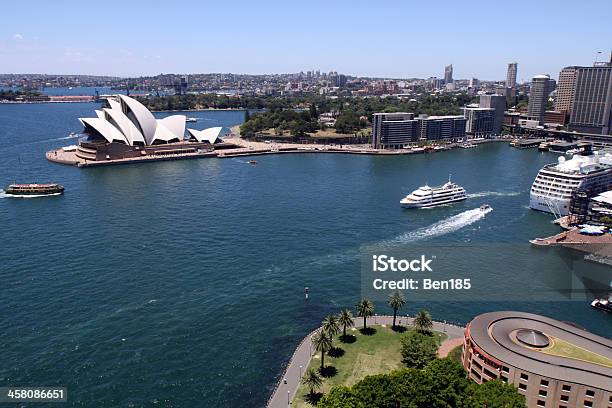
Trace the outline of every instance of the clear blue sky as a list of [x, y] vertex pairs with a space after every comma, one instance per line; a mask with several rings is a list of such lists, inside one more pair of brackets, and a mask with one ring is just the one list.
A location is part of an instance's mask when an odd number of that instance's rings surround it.
[[603, 51], [600, 58], [608, 59], [612, 48], [612, 0], [574, 1], [511, 0], [433, 1], [320, 1], [316, 0], [290, 1], [152, 1], [110, 0], [88, 1], [39, 1], [15, 0], [0, 3], [0, 73], [17, 73], [102, 74], [132, 76], [166, 73], [196, 73], [219, 72], [246, 73], [281, 73], [305, 71], [312, 69], [333, 70], [353, 75], [409, 78], [416, 77], [443, 76], [444, 65], [452, 63], [455, 68], [455, 78], [504, 79], [507, 61], [519, 62], [519, 79], [528, 79], [535, 74], [546, 73], [556, 77], [561, 68], [568, 65], [591, 65], [598, 51]]

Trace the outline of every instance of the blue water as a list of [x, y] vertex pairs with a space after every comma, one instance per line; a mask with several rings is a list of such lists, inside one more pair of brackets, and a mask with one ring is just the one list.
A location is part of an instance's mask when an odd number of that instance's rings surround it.
[[[539, 167], [557, 158], [531, 150], [515, 150], [504, 144], [411, 157], [380, 157], [306, 154], [257, 157], [258, 166], [247, 165], [246, 159], [204, 159], [85, 169], [48, 163], [43, 152], [76, 141], [65, 136], [81, 130], [77, 117], [93, 115], [94, 104], [0, 105], [0, 173], [5, 184], [15, 181], [50, 181], [62, 183], [67, 189], [63, 197], [36, 199], [0, 198], [1, 241], [0, 254], [0, 346], [1, 350], [0, 386], [40, 385], [69, 387], [69, 407], [184, 406], [238, 407], [263, 405], [295, 346], [326, 314], [354, 304], [359, 298], [359, 245], [407, 236], [418, 241], [431, 239], [452, 242], [506, 242], [526, 244], [527, 239], [558, 232], [550, 217], [527, 209], [529, 187]], [[404, 312], [413, 313], [425, 305], [437, 320], [465, 322], [482, 311], [505, 309], [529, 311], [576, 322], [597, 334], [609, 336], [612, 330], [611, 318], [590, 308], [587, 302], [444, 303], [410, 304]], [[471, 193], [481, 193], [456, 206], [413, 212], [399, 209], [398, 199], [420, 185], [444, 181], [449, 173]], [[482, 220], [429, 234], [431, 226], [487, 202], [496, 209]], [[243, 121], [243, 111], [189, 112], [201, 119], [193, 127], [228, 126]], [[512, 271], [488, 271], [485, 263], [466, 258], [466, 265], [501, 276]], [[310, 300], [303, 300], [303, 287], [310, 286]], [[377, 304], [379, 314], [390, 312], [383, 304]]]

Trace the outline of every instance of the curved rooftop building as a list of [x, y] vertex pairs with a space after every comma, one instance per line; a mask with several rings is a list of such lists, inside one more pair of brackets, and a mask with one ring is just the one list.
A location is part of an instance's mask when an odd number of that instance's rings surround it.
[[[87, 139], [80, 141], [75, 153], [77, 165], [86, 165], [92, 162], [115, 162], [134, 161], [165, 158], [169, 159], [176, 158], [201, 156], [213, 150], [213, 146], [221, 148], [223, 144], [219, 143], [222, 130], [221, 126], [202, 130], [186, 129], [186, 115], [172, 115], [158, 119], [140, 102], [126, 95], [115, 95], [107, 99], [108, 106], [95, 111], [96, 117], [79, 119], [83, 125]], [[189, 138], [185, 139], [185, 130], [189, 133]]]
[[577, 328], [569, 324], [546, 317], [528, 313], [504, 311], [483, 314], [478, 316], [466, 326], [462, 358], [462, 361], [470, 379], [479, 383], [497, 379], [516, 386], [519, 392], [525, 396], [528, 407], [560, 408], [589, 407], [612, 407], [612, 341]]
[[186, 115], [174, 115], [161, 119], [156, 119], [153, 115], [142, 103], [126, 95], [117, 95], [112, 99], [107, 99], [110, 107], [100, 110], [96, 110], [97, 118], [80, 118], [81, 123], [85, 126], [85, 132], [91, 136], [105, 139], [108, 143], [120, 143], [132, 146], [141, 145], [139, 146], [162, 144], [183, 141], [185, 131]]

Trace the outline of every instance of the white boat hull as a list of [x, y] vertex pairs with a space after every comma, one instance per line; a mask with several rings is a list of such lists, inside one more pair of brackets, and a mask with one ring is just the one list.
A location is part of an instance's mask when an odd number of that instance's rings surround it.
[[408, 209], [413, 208], [430, 208], [449, 204], [466, 200], [468, 196], [458, 197], [454, 198], [446, 199], [442, 201], [433, 201], [411, 202], [403, 201], [405, 200], [400, 201], [401, 206]]
[[530, 193], [530, 202], [529, 207], [535, 210], [549, 213], [561, 216], [565, 216], [569, 214], [570, 199], [562, 199], [547, 197], [538, 194]]

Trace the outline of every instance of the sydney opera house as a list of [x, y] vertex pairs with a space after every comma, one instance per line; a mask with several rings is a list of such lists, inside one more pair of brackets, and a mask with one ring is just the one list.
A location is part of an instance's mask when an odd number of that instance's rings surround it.
[[95, 111], [97, 117], [79, 119], [84, 127], [84, 134], [88, 137], [80, 141], [76, 149], [75, 154], [79, 161], [103, 161], [152, 157], [184, 155], [208, 152], [224, 146], [220, 138], [222, 131], [222, 127], [215, 127], [202, 130], [186, 129], [186, 115], [173, 115], [158, 119], [142, 104], [137, 100], [125, 95], [116, 95], [107, 99], [109, 106]]

